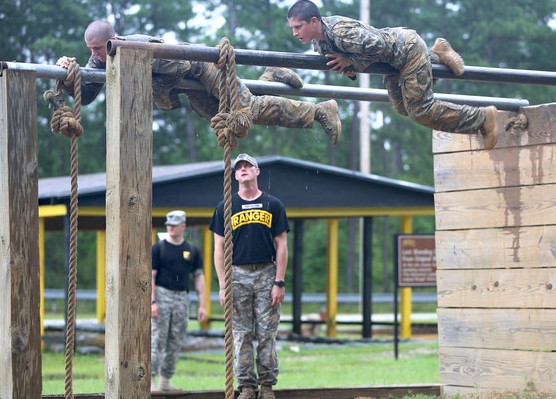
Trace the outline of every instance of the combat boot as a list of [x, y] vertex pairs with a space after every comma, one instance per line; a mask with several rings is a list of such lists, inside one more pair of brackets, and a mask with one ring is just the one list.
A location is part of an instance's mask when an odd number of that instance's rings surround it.
[[157, 108], [163, 110], [173, 110], [181, 107], [182, 106], [177, 89], [171, 89], [170, 91], [160, 90], [157, 84], [157, 79], [153, 77], [153, 100]]
[[293, 71], [287, 68], [279, 67], [267, 67], [264, 72], [260, 77], [259, 80], [264, 81], [285, 83], [294, 88], [298, 89], [303, 86], [303, 82], [299, 76]]
[[255, 392], [253, 387], [243, 387], [241, 390], [241, 392], [237, 399], [256, 399]]
[[315, 118], [323, 127], [332, 145], [336, 145], [338, 141], [341, 134], [341, 122], [338, 115], [338, 106], [336, 100], [330, 100], [316, 104]]
[[181, 389], [174, 386], [170, 384], [170, 379], [162, 376], [161, 375], [160, 380], [159, 390], [162, 391], [168, 392], [169, 391], [181, 391]]
[[489, 106], [485, 108], [485, 120], [481, 128], [481, 132], [484, 137], [484, 149], [490, 150], [496, 145], [498, 137], [497, 120], [496, 116], [497, 114], [497, 108], [494, 106]]
[[459, 76], [463, 74], [465, 66], [462, 57], [455, 51], [447, 40], [443, 38], [437, 38], [432, 48], [432, 51], [437, 54], [441, 62], [449, 67], [449, 69], [455, 74], [453, 75]]
[[268, 385], [262, 385], [258, 394], [258, 395], [257, 399], [275, 399], [275, 397], [274, 393], [272, 389], [272, 386]]

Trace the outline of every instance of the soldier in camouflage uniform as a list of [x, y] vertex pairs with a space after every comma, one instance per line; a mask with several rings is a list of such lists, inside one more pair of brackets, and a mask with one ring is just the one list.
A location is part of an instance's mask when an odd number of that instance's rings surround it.
[[384, 79], [390, 100], [397, 112], [403, 115], [408, 115], [417, 122], [430, 128], [447, 132], [471, 134], [481, 132], [484, 137], [484, 147], [488, 149], [493, 148], [497, 141], [496, 106], [478, 107], [454, 104], [434, 99], [432, 67], [431, 62], [439, 62], [447, 65], [455, 75], [461, 75], [464, 71], [464, 64], [462, 59], [445, 39], [439, 38], [429, 50], [424, 41], [415, 31], [404, 28], [390, 28], [378, 29], [353, 19], [339, 16], [321, 17], [318, 7], [310, 0], [299, 0], [290, 7], [288, 14], [288, 21], [294, 35], [304, 44], [312, 43], [316, 51], [332, 60], [326, 64], [333, 70], [354, 78], [357, 72], [361, 72], [374, 63], [384, 63], [397, 69], [400, 73], [393, 75], [386, 75]]
[[166, 222], [167, 238], [154, 244], [152, 250], [152, 282], [151, 305], [151, 360], [152, 364], [151, 373], [151, 391], [157, 390], [155, 383], [155, 376], [160, 375], [158, 390], [163, 391], [173, 391], [178, 389], [170, 384], [170, 379], [175, 373], [177, 359], [186, 336], [189, 318], [189, 304], [190, 276], [192, 276], [199, 303], [197, 317], [200, 322], [206, 321], [205, 289], [205, 281], [203, 273], [203, 263], [198, 248], [183, 239], [183, 234], [186, 228], [186, 215], [184, 211], [177, 210], [168, 213]]
[[[247, 154], [239, 154], [234, 162], [235, 176], [239, 183], [239, 191], [232, 196], [232, 235], [233, 249], [232, 270], [233, 314], [232, 318], [235, 360], [235, 371], [240, 392], [238, 399], [255, 399], [255, 389], [260, 386], [258, 399], [275, 399], [272, 388], [277, 382], [279, 367], [276, 351], [276, 337], [279, 324], [281, 307], [285, 294], [285, 285], [284, 281], [288, 257], [287, 243], [288, 221], [284, 207], [280, 200], [273, 196], [259, 190], [257, 180], [260, 171], [257, 161]], [[209, 229], [214, 232], [214, 261], [220, 287], [220, 303], [225, 306], [224, 221], [224, 203], [222, 200], [216, 207]], [[256, 356], [253, 350], [256, 343]]]
[[[155, 59], [153, 63], [153, 96], [155, 104], [159, 109], [170, 110], [182, 106], [178, 95], [184, 92], [188, 97], [192, 109], [204, 119], [209, 120], [217, 114], [219, 106], [218, 77], [219, 72], [212, 63], [196, 61]], [[240, 101], [243, 107], [250, 107], [253, 117], [253, 123], [268, 126], [276, 125], [289, 128], [311, 128], [316, 120], [322, 125], [331, 143], [335, 146], [341, 134], [341, 124], [338, 114], [338, 107], [335, 100], [316, 103], [303, 102], [275, 96], [254, 96], [238, 77], [237, 81]], [[111, 24], [103, 21], [93, 21], [85, 31], [85, 41], [92, 54], [86, 67], [106, 70], [106, 43], [113, 38], [121, 40], [163, 43], [162, 39], [146, 35], [117, 36]], [[287, 83], [296, 89], [302, 87], [303, 82], [294, 72], [286, 68], [268, 67], [259, 80]], [[87, 105], [97, 97], [104, 85], [103, 83], [83, 82], [82, 87], [82, 104]], [[198, 80], [206, 91], [180, 89], [175, 86], [184, 78]], [[63, 56], [57, 61], [57, 65], [66, 67], [76, 58]], [[65, 87], [64, 91], [73, 96], [73, 87]]]

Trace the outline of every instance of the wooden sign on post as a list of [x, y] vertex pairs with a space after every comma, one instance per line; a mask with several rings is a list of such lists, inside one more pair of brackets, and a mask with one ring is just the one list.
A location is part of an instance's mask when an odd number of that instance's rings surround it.
[[415, 287], [436, 286], [436, 262], [435, 239], [435, 235], [398, 235], [398, 286], [403, 287]]

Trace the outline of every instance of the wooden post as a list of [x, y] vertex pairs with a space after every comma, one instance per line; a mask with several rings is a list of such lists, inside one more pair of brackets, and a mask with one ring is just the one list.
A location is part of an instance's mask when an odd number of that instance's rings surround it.
[[3, 399], [22, 398], [34, 399], [41, 397], [42, 381], [41, 370], [40, 311], [40, 279], [38, 236], [38, 206], [36, 76], [34, 72], [5, 70], [0, 77], [0, 315], [0, 380], [2, 381], [0, 395]]
[[151, 50], [124, 48], [118, 50], [116, 56], [107, 60], [107, 137], [106, 244], [106, 292], [107, 304], [105, 345], [106, 349], [106, 398], [150, 398], [150, 327], [152, 192], [152, 84], [151, 69], [152, 55]]

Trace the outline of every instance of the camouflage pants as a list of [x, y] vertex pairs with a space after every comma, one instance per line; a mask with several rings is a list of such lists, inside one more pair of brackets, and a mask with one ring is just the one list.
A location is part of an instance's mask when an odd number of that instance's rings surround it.
[[[195, 61], [157, 60], [157, 64], [153, 66], [154, 77], [153, 87], [166, 87], [166, 90], [154, 91], [155, 102], [161, 109], [172, 109], [180, 104], [176, 96], [180, 93], [186, 93], [193, 110], [204, 119], [209, 120], [218, 113], [219, 105], [219, 70], [211, 63]], [[279, 126], [291, 128], [309, 128], [313, 126], [316, 104], [307, 102], [303, 102], [276, 96], [254, 96], [241, 80], [236, 78], [241, 106], [252, 110], [253, 124], [268, 126]], [[198, 80], [204, 87], [206, 91], [179, 89], [171, 89], [183, 78]], [[164, 101], [166, 95], [168, 100]]]
[[[232, 270], [233, 302], [233, 332], [235, 359], [235, 371], [238, 382], [238, 388], [246, 386], [256, 387], [258, 385], [276, 385], [279, 366], [276, 350], [276, 338], [280, 317], [281, 306], [272, 306], [271, 293], [276, 272], [276, 267], [273, 263], [267, 266], [259, 267], [254, 270], [248, 267], [234, 266]], [[255, 371], [255, 357], [256, 359], [256, 374]]]
[[187, 291], [174, 291], [161, 287], [155, 286], [156, 299], [159, 309], [159, 315], [157, 319], [151, 319], [151, 356], [152, 368], [151, 373], [153, 376], [159, 374], [164, 377], [171, 378], [175, 373], [176, 364], [180, 349], [183, 345], [187, 330], [189, 317], [189, 299]]
[[417, 122], [432, 129], [455, 133], [476, 133], [485, 120], [485, 113], [484, 108], [455, 104], [443, 101], [435, 100], [432, 88], [433, 82], [432, 68], [429, 55], [429, 51], [424, 41], [414, 31], [410, 31], [406, 39], [407, 53], [406, 63], [400, 70], [399, 75], [387, 75], [384, 79], [390, 101], [398, 113], [409, 116]]

